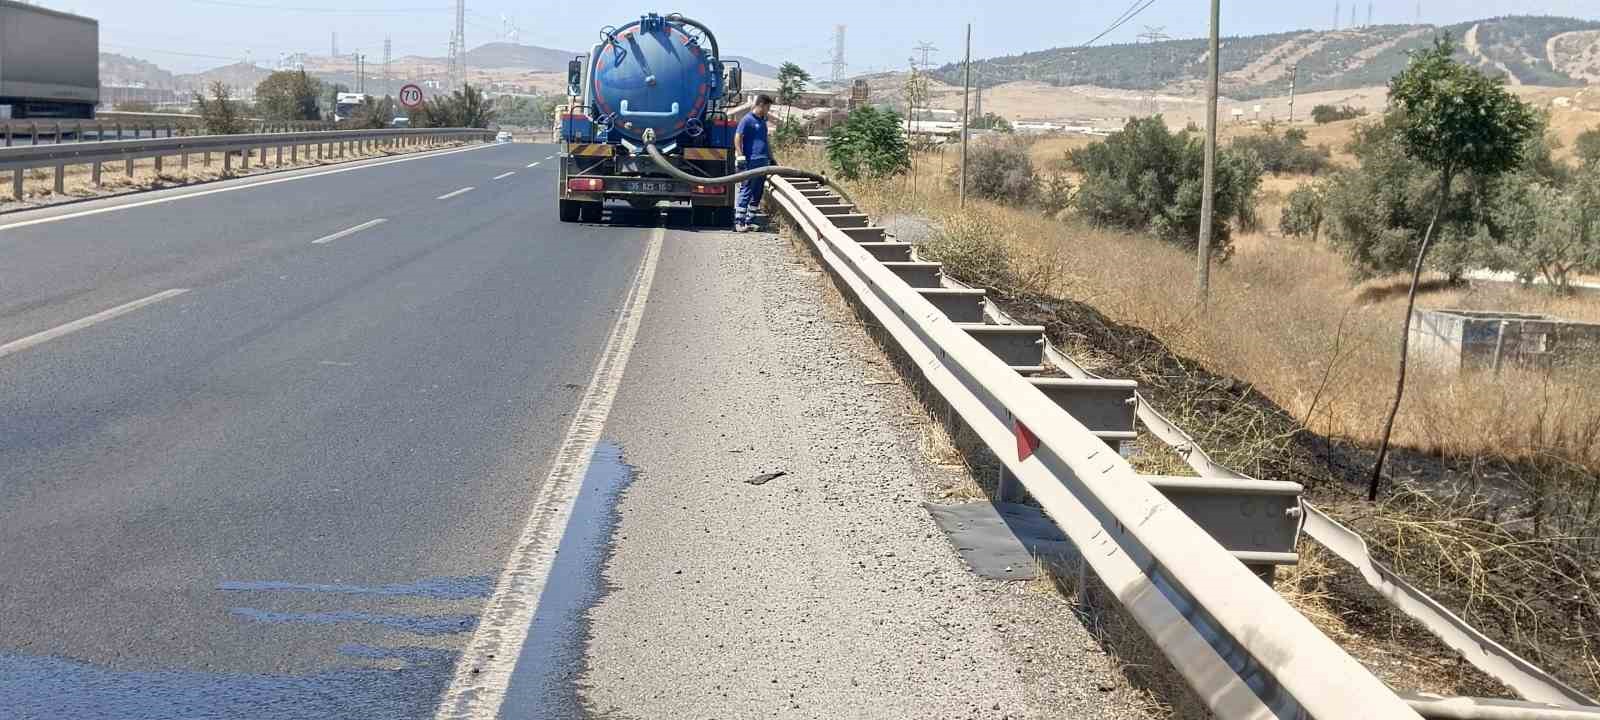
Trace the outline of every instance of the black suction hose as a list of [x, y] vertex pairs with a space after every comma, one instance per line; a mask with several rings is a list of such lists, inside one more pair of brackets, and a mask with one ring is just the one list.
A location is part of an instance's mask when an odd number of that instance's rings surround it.
[[760, 177], [778, 176], [811, 180], [824, 184], [846, 201], [854, 204], [849, 195], [836, 183], [823, 175], [795, 168], [783, 166], [769, 166], [747, 170], [730, 175], [717, 177], [702, 177], [691, 174], [673, 165], [652, 141], [648, 140], [644, 144], [647, 152], [657, 165], [671, 176], [683, 181], [705, 185], [725, 186]]

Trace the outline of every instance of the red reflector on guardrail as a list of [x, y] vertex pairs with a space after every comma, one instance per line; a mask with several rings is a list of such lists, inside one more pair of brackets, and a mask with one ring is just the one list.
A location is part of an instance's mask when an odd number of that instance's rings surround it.
[[1030, 458], [1040, 446], [1040, 440], [1028, 427], [1018, 420], [1013, 419], [1019, 461], [1024, 461]]
[[604, 180], [599, 178], [572, 178], [568, 180], [567, 186], [569, 191], [578, 192], [594, 192], [603, 191], [605, 186]]

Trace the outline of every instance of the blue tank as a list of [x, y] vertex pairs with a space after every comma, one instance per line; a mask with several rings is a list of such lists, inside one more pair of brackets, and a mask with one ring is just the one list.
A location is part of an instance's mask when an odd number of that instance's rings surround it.
[[712, 48], [702, 47], [699, 35], [677, 17], [651, 14], [620, 28], [603, 30], [603, 39], [593, 53], [590, 70], [592, 105], [596, 120], [622, 137], [642, 144], [647, 130], [652, 130], [655, 142], [666, 143], [681, 136], [698, 137], [706, 131], [706, 114], [722, 96], [722, 67], [713, 38], [708, 35]]

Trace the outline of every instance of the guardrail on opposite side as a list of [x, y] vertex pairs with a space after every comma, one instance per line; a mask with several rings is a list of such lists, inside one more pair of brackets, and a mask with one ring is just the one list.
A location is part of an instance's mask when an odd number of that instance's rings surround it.
[[155, 158], [157, 172], [161, 171], [163, 157], [179, 156], [181, 168], [188, 169], [190, 155], [200, 154], [205, 165], [210, 165], [212, 153], [221, 153], [224, 173], [231, 172], [234, 155], [240, 155], [241, 167], [247, 169], [252, 153], [259, 151], [259, 162], [266, 166], [268, 150], [276, 150], [277, 164], [282, 165], [286, 150], [294, 162], [303, 147], [309, 159], [314, 147], [316, 158], [345, 157], [353, 148], [402, 147], [458, 140], [491, 140], [495, 131], [476, 128], [433, 128], [429, 129], [387, 129], [214, 135], [21, 146], [0, 148], [0, 171], [12, 171], [12, 197], [20, 201], [23, 197], [23, 182], [26, 169], [54, 168], [54, 192], [64, 193], [66, 166], [92, 165], [92, 182], [100, 184], [104, 162], [123, 161], [126, 175], [133, 175], [133, 162], [138, 159]]

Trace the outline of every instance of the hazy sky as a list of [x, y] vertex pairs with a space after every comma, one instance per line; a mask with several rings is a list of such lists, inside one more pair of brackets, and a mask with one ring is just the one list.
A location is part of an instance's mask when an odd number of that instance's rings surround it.
[[[847, 24], [847, 58], [854, 72], [904, 67], [918, 41], [937, 45], [936, 62], [960, 59], [963, 23], [974, 22], [974, 55], [980, 57], [1085, 43], [1117, 19], [1131, 0], [982, 2], [965, 0], [863, 2], [859, 0], [753, 0], [685, 3], [658, 7], [622, 3], [468, 0], [467, 42], [471, 46], [503, 38], [502, 14], [521, 28], [521, 42], [564, 49], [587, 49], [602, 24], [623, 24], [643, 12], [683, 12], [713, 27], [726, 53], [748, 55], [772, 64], [791, 59], [819, 73], [827, 68], [834, 24]], [[141, 57], [177, 71], [194, 71], [250, 56], [258, 63], [271, 65], [282, 52], [328, 53], [331, 32], [338, 31], [341, 54], [358, 50], [380, 59], [384, 35], [392, 35], [395, 55], [445, 55], [452, 21], [453, 0], [40, 0], [35, 3], [100, 19], [103, 49]], [[1335, 1], [1223, 0], [1223, 34], [1255, 34], [1305, 28], [1326, 29], [1332, 25]], [[1422, 0], [1422, 20], [1441, 24], [1505, 14], [1552, 14], [1600, 20], [1600, 0]], [[1149, 9], [1098, 43], [1132, 42], [1145, 25], [1165, 26], [1165, 32], [1179, 38], [1205, 35], [1206, 0], [1155, 0]], [[1414, 22], [1417, 16], [1417, 0], [1374, 0], [1374, 22]], [[1350, 0], [1342, 0], [1341, 26], [1349, 24]], [[1366, 22], [1366, 0], [1357, 0], [1359, 20]], [[595, 7], [617, 7], [613, 14], [595, 11]]]

